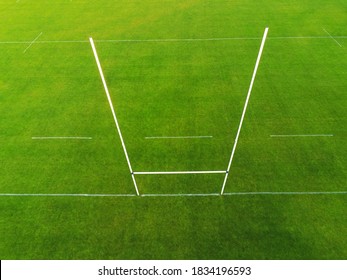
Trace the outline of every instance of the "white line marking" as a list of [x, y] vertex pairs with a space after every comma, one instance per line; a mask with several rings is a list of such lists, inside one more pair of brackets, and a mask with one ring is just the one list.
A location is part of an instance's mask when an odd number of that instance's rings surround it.
[[[226, 37], [222, 38], [179, 38], [173, 39], [175, 38], [161, 39], [118, 39], [100, 40], [96, 41], [99, 42], [120, 43], [125, 42], [125, 43], [129, 42], [132, 43], [132, 42], [136, 43], [137, 42], [141, 43], [142, 42], [183, 42], [206, 41], [222, 41], [245, 40], [260, 40], [263, 38], [259, 37]], [[330, 39], [330, 37], [328, 36], [278, 36], [276, 37], [268, 37], [269, 41], [271, 39], [277, 40], [286, 39]], [[347, 38], [347, 36], [335, 36], [335, 38]]]
[[[32, 193], [1, 193], [0, 197], [138, 197], [137, 195], [133, 194], [46, 194], [40, 193], [36, 194]], [[335, 191], [317, 192], [314, 191], [310, 192], [242, 192], [224, 193], [223, 196], [240, 196], [269, 195], [347, 195], [347, 191]], [[222, 195], [219, 193], [204, 193], [206, 194], [198, 193], [193, 194], [143, 194], [139, 197], [206, 197], [211, 196], [219, 197]]]
[[213, 138], [213, 136], [154, 136], [152, 137], [145, 137], [145, 139], [190, 139], [207, 138]]
[[235, 195], [332, 195], [341, 194], [346, 195], [347, 193], [347, 191], [334, 191], [328, 192], [330, 191], [322, 192], [317, 192], [311, 191], [313, 192], [240, 192], [228, 193], [224, 193], [224, 195], [232, 196]]
[[225, 171], [162, 171], [164, 172], [159, 171], [157, 172], [132, 172], [136, 175], [164, 175], [181, 174], [224, 174], [227, 172]]
[[[260, 37], [230, 37], [228, 38], [207, 38], [185, 39], [148, 39], [140, 40], [142, 39], [136, 40], [116, 40], [109, 39], [111, 40], [95, 40], [95, 42], [120, 42], [118, 43], [127, 42], [173, 42], [206, 41], [220, 41], [243, 40], [260, 40]], [[267, 40], [277, 40], [298, 39], [331, 39], [331, 36], [279, 36], [277, 37], [268, 37]], [[35, 44], [41, 44], [64, 43], [89, 43], [89, 40], [47, 40], [43, 41], [39, 41]], [[0, 44], [30, 44], [32, 41], [0, 41]], [[334, 38], [343, 39], [347, 38], [347, 36], [334, 36]]]
[[261, 195], [347, 195], [347, 191], [334, 191], [330, 192], [241, 192], [225, 193], [222, 195], [219, 193], [213, 193], [201, 194], [197, 193], [193, 194], [144, 194], [141, 196], [146, 197], [194, 197], [215, 196], [232, 196]]
[[137, 195], [140, 195], [134, 175], [129, 158], [126, 148], [118, 122], [112, 102], [103, 72], [101, 66], [95, 46], [92, 38], [89, 38], [96, 62], [100, 75], [104, 88], [109, 104], [116, 126], [122, 145], [128, 165], [132, 178]]
[[132, 194], [46, 194], [40, 193], [36, 194], [24, 193], [26, 194], [8, 193], [3, 193], [5, 194], [0, 194], [0, 198], [2, 196], [18, 196], [37, 197], [135, 197], [138, 195]]
[[[89, 41], [87, 40], [47, 40], [45, 41], [37, 41], [36, 44], [45, 44], [62, 43], [88, 43], [89, 45]], [[32, 42], [30, 41], [0, 41], [0, 44], [29, 44]]]
[[48, 139], [46, 140], [53, 139], [77, 139], [86, 140], [90, 140], [93, 138], [91, 137], [73, 137], [67, 136], [69, 137], [60, 136], [58, 137], [32, 137], [33, 140], [44, 140]]
[[[268, 40], [272, 40], [290, 39], [330, 39], [330, 37], [328, 36], [279, 36], [275, 37], [268, 37]], [[340, 38], [342, 39], [347, 38], [347, 36], [335, 36], [335, 38]]]
[[269, 136], [273, 138], [277, 137], [279, 138], [290, 137], [332, 137], [335, 135], [331, 134], [306, 134], [308, 135], [303, 134], [301, 135], [271, 135]]
[[42, 31], [33, 41], [31, 41], [29, 45], [23, 52], [24, 54], [35, 42], [43, 33]]
[[329, 32], [324, 28], [322, 28], [330, 37], [332, 39], [341, 47], [343, 47]]
[[267, 36], [269, 28], [265, 28], [265, 29], [263, 37], [260, 48], [256, 62], [252, 77], [247, 96], [243, 110], [241, 118], [238, 129], [234, 143], [234, 144], [229, 162], [227, 170], [222, 187], [221, 192], [223, 195], [226, 184], [230, 170], [234, 155], [237, 145], [240, 133], [245, 115], [250, 97], [252, 89], [255, 79], [257, 71], [260, 61], [265, 43]]

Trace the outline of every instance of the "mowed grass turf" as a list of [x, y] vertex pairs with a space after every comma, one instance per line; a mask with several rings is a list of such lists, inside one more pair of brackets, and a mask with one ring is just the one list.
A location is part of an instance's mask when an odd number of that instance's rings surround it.
[[[0, 146], [0, 194], [136, 194], [88, 39], [93, 36], [134, 171], [222, 170], [226, 170], [265, 26], [270, 29], [225, 191], [229, 193], [262, 192], [346, 192], [346, 96], [347, 42], [345, 28], [347, 21], [347, 4], [343, 1], [227, 1], [149, 1], [19, 1], [3, 0], [0, 4], [0, 15], [3, 27], [0, 32]], [[195, 197], [26, 197], [0, 196], [0, 259], [347, 259], [346, 194], [250, 195]], [[146, 194], [207, 194], [220, 192], [224, 176], [220, 174], [192, 175], [136, 175], [140, 192]], [[93, 137], [89, 140], [32, 140], [36, 136], [76, 136]], [[306, 137], [274, 138], [269, 135], [298, 135], [331, 133], [334, 137]], [[195, 136], [214, 136], [197, 139], [145, 139], [154, 136]], [[189, 39], [230, 38], [222, 40], [164, 41], [168, 39]]]

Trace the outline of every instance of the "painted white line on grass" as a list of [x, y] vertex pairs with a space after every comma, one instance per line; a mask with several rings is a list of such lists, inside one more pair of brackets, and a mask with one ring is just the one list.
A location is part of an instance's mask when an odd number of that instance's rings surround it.
[[229, 193], [225, 193], [223, 194], [229, 196], [246, 195], [346, 195], [347, 193], [347, 191], [321, 191], [323, 192], [316, 191], [312, 191], [310, 192], [237, 192]]
[[[95, 42], [107, 42], [111, 43], [113, 42], [117, 43], [128, 42], [161, 42], [159, 41], [166, 42], [174, 42], [207, 41], [221, 41], [244, 40], [260, 40], [262, 37], [230, 37], [228, 38], [207, 38], [185, 39], [152, 39], [124, 40], [111, 39], [107, 40], [95, 40]], [[298, 39], [331, 39], [331, 36], [278, 36], [276, 37], [268, 37], [267, 40], [277, 40]], [[89, 40], [45, 40], [41, 41], [34, 42], [37, 44], [43, 44], [66, 43], [89, 43]], [[0, 41], [0, 44], [30, 44], [32, 41]], [[334, 38], [341, 39], [346, 39], [347, 36], [334, 36]]]
[[21, 194], [17, 193], [2, 193], [4, 194], [0, 194], [0, 198], [1, 196], [14, 197], [60, 197], [137, 197], [137, 195], [133, 194], [52, 194], [36, 193], [38, 194], [24, 193]]
[[294, 137], [332, 137], [335, 135], [331, 134], [301, 134], [303, 135], [297, 134], [299, 135], [270, 135], [270, 137], [274, 138], [278, 137], [276, 138]]
[[[270, 37], [266, 38], [269, 40], [273, 40], [290, 39], [331, 39], [331, 37], [327, 36], [277, 36], [275, 37]], [[347, 38], [347, 36], [335, 36], [335, 38], [340, 38], [342, 39]]]
[[[123, 42], [127, 43], [128, 42], [132, 43], [132, 42], [136, 43], [137, 42], [141, 43], [142, 42], [183, 42], [206, 41], [217, 41], [250, 40], [260, 40], [263, 38], [259, 37], [225, 37], [223, 38], [178, 38], [174, 39], [170, 38], [166, 39], [118, 39], [98, 40], [97, 42], [121, 43]], [[328, 36], [279, 36], [275, 37], [268, 37], [267, 39], [281, 40], [282, 39], [330, 39], [330, 37]], [[335, 38], [347, 38], [347, 36], [335, 36]]]
[[38, 44], [44, 44], [61, 43], [89, 43], [89, 40], [44, 40], [36, 42]]
[[46, 140], [55, 139], [59, 140], [68, 139], [87, 140], [92, 140], [92, 137], [82, 137], [66, 136], [68, 137], [63, 136], [59, 136], [55, 137], [54, 136], [50, 137], [32, 137], [33, 140]]
[[208, 138], [213, 138], [213, 136], [154, 136], [152, 137], [145, 137], [145, 139], [191, 139]]
[[[89, 45], [89, 41], [87, 40], [47, 40], [43, 41], [38, 41], [34, 43], [39, 44], [46, 44], [63, 43], [88, 43]], [[30, 41], [0, 41], [0, 44], [29, 44], [32, 42]]]
[[[347, 195], [347, 191], [333, 191], [329, 192], [242, 192], [224, 193], [223, 196], [244, 196], [265, 195]], [[146, 197], [201, 197], [216, 196], [220, 197], [220, 193], [210, 193], [202, 194], [197, 193], [193, 194], [144, 194], [141, 196]]]
[[38, 38], [44, 33], [42, 32], [32, 41], [31, 41], [29, 45], [23, 52], [24, 53], [34, 44], [37, 39], [38, 41]]
[[95, 59], [99, 72], [104, 88], [109, 104], [116, 126], [122, 145], [123, 149], [128, 165], [132, 178], [137, 195], [140, 195], [134, 175], [132, 168], [127, 151], [122, 135], [118, 121], [116, 115], [111, 98], [109, 92], [106, 82], [98, 56], [94, 43], [93, 39], [89, 37], [91, 47], [92, 47], [93, 52]]
[[269, 28], [267, 27], [264, 32], [260, 48], [256, 62], [252, 77], [247, 96], [243, 110], [241, 118], [238, 129], [234, 143], [234, 144], [229, 162], [224, 180], [221, 191], [221, 196], [224, 192], [224, 191], [228, 177], [235, 152], [240, 134], [243, 122], [247, 108], [251, 93], [255, 79], [257, 71], [259, 65], [263, 50], [266, 40]]
[[329, 32], [324, 28], [322, 28], [330, 37], [332, 39], [341, 47], [343, 47]]
[[[1, 193], [0, 197], [139, 197], [139, 196], [134, 194], [52, 194], [36, 193], [38, 194], [30, 193]], [[347, 191], [326, 191], [324, 192], [312, 191], [310, 192], [242, 192], [224, 193], [223, 195], [224, 197], [229, 196], [229, 197], [234, 196], [244, 196], [267, 195], [327, 195], [347, 195]], [[186, 194], [144, 194], [140, 195], [140, 197], [213, 197], [221, 197], [220, 193], [200, 193]]]
[[136, 175], [166, 175], [183, 174], [224, 174], [226, 173], [225, 169], [224, 171], [164, 171], [146, 172], [132, 172]]

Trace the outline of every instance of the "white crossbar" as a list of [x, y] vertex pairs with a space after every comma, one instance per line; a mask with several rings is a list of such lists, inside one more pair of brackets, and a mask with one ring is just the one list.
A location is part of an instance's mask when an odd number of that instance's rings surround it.
[[156, 172], [133, 172], [133, 174], [138, 175], [164, 175], [181, 174], [224, 174], [227, 172], [225, 171], [162, 171], [164, 172], [158, 171], [159, 172], [154, 171]]
[[145, 139], [192, 139], [209, 138], [213, 138], [213, 136], [152, 136], [150, 137], [145, 137]]
[[220, 196], [220, 194], [218, 193], [193, 193], [189, 194], [185, 193], [181, 193], [183, 194], [144, 194], [141, 196], [146, 197], [201, 197], [216, 196]]

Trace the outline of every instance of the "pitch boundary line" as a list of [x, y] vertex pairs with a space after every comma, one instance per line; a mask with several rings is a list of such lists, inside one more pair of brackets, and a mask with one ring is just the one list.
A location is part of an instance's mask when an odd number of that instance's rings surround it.
[[36, 41], [43, 33], [42, 31], [34, 40], [30, 42], [29, 46], [23, 51], [23, 53], [27, 53], [26, 52]]
[[223, 194], [225, 189], [226, 184], [229, 174], [231, 166], [236, 149], [241, 130], [249, 101], [253, 86], [256, 76], [258, 68], [261, 58], [263, 50], [266, 40], [269, 28], [267, 27], [266, 26], [263, 36], [261, 44], [256, 62], [252, 77], [247, 95], [245, 103], [241, 117], [237, 133], [235, 139], [230, 158], [225, 176], [222, 187], [221, 192], [221, 194]]
[[109, 92], [103, 72], [99, 59], [94, 43], [93, 39], [90, 37], [89, 39], [93, 52], [95, 59], [99, 72], [104, 88], [109, 104], [113, 117], [121, 142], [123, 149], [128, 165], [132, 178], [136, 192], [137, 195], [140, 195], [134, 175], [132, 168], [127, 151], [122, 135], [118, 121], [116, 115], [111, 98]]
[[[110, 42], [108, 43], [116, 42], [114, 43], [139, 42], [175, 42], [208, 41], [221, 41], [244, 40], [260, 40], [262, 37], [227, 37], [225, 38], [199, 38], [165, 39], [119, 39], [99, 40], [95, 40], [95, 42], [105, 43]], [[278, 36], [276, 37], [268, 37], [267, 40], [275, 40], [296, 39], [331, 39], [331, 36]], [[66, 43], [89, 43], [88, 40], [43, 40], [41, 41], [36, 41], [33, 43], [40, 44]], [[0, 41], [0, 44], [29, 44], [33, 41]], [[334, 38], [341, 39], [346, 39], [347, 36], [334, 36]]]
[[332, 39], [341, 47], [343, 47], [329, 32], [324, 28], [322, 28], [330, 37]]
[[199, 193], [183, 194], [185, 193], [179, 194], [144, 194], [140, 195], [132, 194], [47, 194], [39, 193], [35, 194], [25, 193], [19, 194], [21, 193], [1, 193], [0, 197], [208, 197], [213, 196], [217, 197], [226, 196], [244, 196], [267, 195], [347, 195], [347, 191], [321, 191], [323, 192], [315, 191], [309, 192], [236, 192], [220, 194], [221, 193]]

